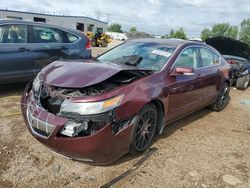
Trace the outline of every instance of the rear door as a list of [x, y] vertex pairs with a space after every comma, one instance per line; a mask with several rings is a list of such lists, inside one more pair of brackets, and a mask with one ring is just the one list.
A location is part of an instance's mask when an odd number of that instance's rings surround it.
[[202, 99], [201, 103], [203, 104], [207, 104], [216, 99], [218, 91], [220, 84], [223, 80], [223, 73], [221, 69], [220, 68], [220, 57], [216, 53], [209, 49], [205, 47], [201, 47], [199, 48], [200, 58], [200, 62], [199, 67], [197, 67], [195, 71], [196, 71], [198, 78], [200, 81], [199, 83], [203, 85], [203, 89], [200, 92], [201, 97], [202, 95]]
[[30, 44], [28, 44], [28, 32], [27, 25], [18, 24], [12, 25], [7, 24], [0, 26], [0, 84], [5, 84], [10, 83], [27, 81], [33, 78], [33, 70], [32, 57], [30, 49]]
[[34, 59], [34, 74], [36, 74], [45, 66], [56, 60], [63, 58], [64, 58], [65, 54], [64, 52], [68, 50], [68, 46], [64, 42], [62, 31], [58, 29], [51, 27], [37, 25], [33, 25], [31, 29], [32, 33], [32, 41], [33, 45], [32, 52]]

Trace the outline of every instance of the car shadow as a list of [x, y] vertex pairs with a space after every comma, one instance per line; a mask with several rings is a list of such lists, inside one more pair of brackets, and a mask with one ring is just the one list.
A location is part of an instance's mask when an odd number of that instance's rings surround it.
[[154, 143], [161, 139], [169, 137], [172, 134], [177, 131], [183, 131], [186, 126], [204, 117], [213, 112], [209, 109], [208, 108], [204, 108], [187, 116], [177, 121], [167, 125], [164, 129], [162, 134], [156, 137], [154, 141]]
[[16, 95], [22, 95], [25, 88], [27, 84], [28, 83], [21, 83], [17, 84], [13, 84], [5, 85], [0, 85], [0, 98]]
[[[154, 147], [155, 143], [159, 141], [161, 139], [166, 139], [177, 131], [183, 131], [185, 127], [198, 120], [211, 113], [212, 111], [207, 108], [204, 108], [187, 116], [173, 123], [167, 125], [164, 129], [161, 135], [156, 136], [153, 141], [151, 145], [151, 148]], [[127, 154], [118, 160], [107, 166], [115, 166], [126, 162], [134, 159], [141, 158], [147, 151], [137, 155], [133, 155]], [[150, 151], [150, 148], [149, 149]]]
[[180, 130], [180, 131], [184, 130], [185, 127], [191, 123], [196, 121], [207, 115], [212, 112], [212, 111], [206, 108], [203, 109], [192, 114], [184, 118], [166, 126], [163, 131], [163, 132], [160, 136], [156, 136], [150, 148], [144, 152], [138, 155], [133, 155], [127, 154], [116, 161], [108, 165], [104, 165], [107, 167], [113, 166], [113, 167], [118, 165], [135, 159], [128, 169], [123, 171], [123, 173], [119, 174], [102, 186], [101, 187], [101, 188], [105, 188], [110, 187], [125, 178], [132, 173], [148, 160], [150, 157], [152, 155], [158, 150], [154, 145], [157, 141], [161, 139], [165, 139], [169, 136], [175, 132]]

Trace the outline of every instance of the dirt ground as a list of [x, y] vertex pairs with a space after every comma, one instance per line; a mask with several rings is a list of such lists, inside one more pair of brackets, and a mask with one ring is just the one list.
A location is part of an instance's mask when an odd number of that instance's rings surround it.
[[[199, 111], [179, 121], [167, 126], [162, 135], [156, 138], [151, 148], [146, 152], [139, 156], [134, 156], [126, 155], [116, 162], [108, 166], [90, 166], [83, 163], [66, 159], [53, 153], [47, 148], [33, 138], [24, 125], [20, 112], [20, 97], [24, 88], [24, 84], [0, 88], [0, 182], [0, 187], [72, 187], [159, 187], [191, 187], [204, 188], [225, 187], [250, 188], [250, 88], [245, 91], [240, 91], [232, 88], [230, 104], [223, 111], [218, 113], [205, 109]], [[93, 49], [95, 54], [107, 49], [98, 49]]]

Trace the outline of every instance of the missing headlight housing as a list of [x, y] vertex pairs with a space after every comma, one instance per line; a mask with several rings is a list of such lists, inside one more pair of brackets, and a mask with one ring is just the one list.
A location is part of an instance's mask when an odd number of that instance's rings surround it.
[[80, 123], [75, 122], [71, 121], [68, 121], [60, 131], [58, 136], [74, 137], [78, 137], [89, 136], [95, 134], [108, 125], [107, 123], [103, 122], [85, 121], [84, 121]]
[[58, 136], [76, 137], [80, 137], [89, 136], [95, 134], [114, 121], [114, 116], [115, 112], [114, 111], [111, 111], [100, 114], [84, 116], [76, 113], [65, 113], [61, 114], [61, 116], [69, 119], [69, 120], [60, 131]]
[[77, 136], [80, 132], [85, 131], [88, 129], [88, 122], [83, 121], [82, 123], [77, 123], [72, 121], [68, 121], [60, 131], [61, 134], [67, 136], [72, 137]]

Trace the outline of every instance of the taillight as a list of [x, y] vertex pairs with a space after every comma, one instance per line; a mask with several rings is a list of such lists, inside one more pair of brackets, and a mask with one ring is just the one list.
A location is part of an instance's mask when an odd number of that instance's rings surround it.
[[91, 42], [89, 38], [87, 38], [86, 49], [90, 49], [91, 47]]

